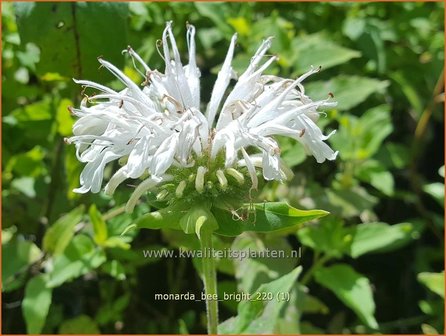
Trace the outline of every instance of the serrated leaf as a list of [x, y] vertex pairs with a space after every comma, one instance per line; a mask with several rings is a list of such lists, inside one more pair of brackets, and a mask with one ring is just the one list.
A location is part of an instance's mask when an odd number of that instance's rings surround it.
[[[280, 312], [286, 303], [286, 301], [277, 299], [277, 293], [286, 293], [290, 291], [301, 271], [303, 267], [299, 266], [291, 272], [271, 282], [261, 285], [251, 296], [251, 300], [240, 301], [238, 308], [238, 315], [220, 324], [218, 330], [222, 334], [273, 334], [279, 319]], [[259, 300], [257, 293], [272, 293], [274, 297], [272, 300]]]
[[74, 234], [74, 229], [77, 224], [81, 221], [84, 211], [84, 207], [85, 206], [81, 205], [62, 217], [57, 220], [46, 232], [43, 239], [43, 246], [44, 250], [51, 254], [55, 255], [63, 253], [63, 252], [69, 243]]
[[418, 281], [425, 285], [428, 288], [433, 292], [439, 295], [443, 298], [444, 298], [445, 290], [444, 283], [444, 271], [440, 273], [423, 272], [418, 274]]
[[25, 321], [28, 334], [40, 334], [45, 323], [51, 302], [52, 296], [52, 288], [47, 287], [46, 276], [41, 274], [30, 279], [26, 286], [24, 297], [22, 304], [22, 310]]
[[383, 91], [389, 84], [388, 82], [366, 77], [352, 76], [340, 75], [342, 76], [335, 77], [327, 81], [317, 81], [306, 84], [306, 94], [314, 100], [323, 99], [327, 98], [329, 92], [333, 93], [338, 104], [336, 108], [340, 110], [348, 110], [366, 100], [368, 96], [374, 93]]
[[378, 324], [374, 316], [375, 310], [375, 305], [370, 284], [368, 279], [354, 270], [351, 266], [344, 264], [337, 264], [333, 266], [320, 268], [315, 272], [315, 280], [321, 285], [331, 290], [346, 306], [350, 307], [367, 326], [373, 329], [378, 329]]
[[300, 210], [292, 207], [285, 202], [267, 202], [261, 203], [246, 204], [241, 208], [236, 211], [232, 211], [228, 209], [213, 208], [212, 211], [218, 220], [219, 226], [215, 233], [227, 236], [236, 236], [244, 232], [250, 231], [257, 232], [270, 232], [293, 228], [298, 229], [302, 224], [311, 220], [326, 216], [328, 212], [321, 210]]

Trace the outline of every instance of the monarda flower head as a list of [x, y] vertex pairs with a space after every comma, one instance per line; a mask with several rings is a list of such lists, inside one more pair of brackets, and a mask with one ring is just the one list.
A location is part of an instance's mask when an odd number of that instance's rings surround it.
[[[181, 200], [188, 202], [246, 200], [246, 195], [259, 185], [258, 175], [267, 180], [285, 181], [292, 173], [280, 158], [280, 149], [274, 135], [291, 137], [303, 145], [308, 154], [312, 154], [319, 163], [336, 158], [337, 154], [324, 142], [332, 133], [326, 137], [315, 123], [319, 116], [318, 108], [336, 106], [329, 99], [314, 102], [306, 95], [302, 82], [320, 69], [311, 69], [297, 79], [287, 79], [262, 73], [278, 58], [266, 54], [271, 44], [271, 37], [263, 41], [244, 72], [238, 77], [231, 65], [237, 38], [236, 34], [232, 37], [228, 51], [213, 88], [211, 98], [206, 106], [200, 102], [200, 72], [196, 63], [195, 27], [187, 24], [188, 65], [183, 66], [171, 26], [168, 21], [162, 37], [161, 44], [165, 67], [164, 73], [149, 67], [130, 46], [126, 51], [144, 70], [145, 81], [139, 86], [113, 65], [100, 57], [98, 61], [124, 84], [125, 88], [118, 92], [100, 84], [85, 80], [74, 80], [78, 84], [98, 90], [98, 94], [84, 99], [78, 109], [72, 108], [72, 113], [79, 117], [73, 127], [74, 135], [66, 141], [76, 145], [78, 160], [87, 163], [80, 177], [81, 187], [74, 191], [80, 193], [92, 192], [96, 193], [101, 190], [105, 166], [118, 159], [122, 166], [112, 176], [105, 187], [105, 192], [111, 194], [126, 179], [143, 179], [135, 189], [126, 206], [126, 210], [131, 212], [140, 197], [149, 191], [157, 194], [157, 198], [172, 203]], [[232, 89], [228, 89], [231, 80], [235, 80]]]

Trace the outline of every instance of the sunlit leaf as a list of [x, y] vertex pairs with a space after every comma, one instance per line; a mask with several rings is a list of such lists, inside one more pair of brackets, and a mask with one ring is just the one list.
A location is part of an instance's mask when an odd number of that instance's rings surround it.
[[355, 271], [351, 266], [344, 264], [337, 264], [333, 266], [320, 268], [315, 272], [315, 278], [318, 283], [329, 289], [346, 305], [351, 308], [364, 323], [372, 329], [378, 329], [378, 325], [374, 316], [375, 310], [375, 304], [372, 293], [372, 290], [368, 279]]
[[79, 223], [83, 215], [84, 211], [84, 206], [82, 205], [63, 216], [50, 226], [46, 232], [43, 239], [43, 247], [47, 252], [55, 255], [63, 253], [64, 250], [68, 245], [74, 234], [74, 230], [75, 226]]
[[314, 219], [326, 216], [328, 212], [321, 210], [300, 210], [292, 207], [285, 202], [267, 202], [248, 204], [241, 208], [233, 211], [227, 209], [213, 208], [212, 210], [216, 218], [218, 218], [219, 228], [215, 233], [228, 236], [236, 236], [241, 233], [246, 231], [263, 232], [268, 232], [277, 231], [292, 227], [298, 229], [304, 223]]
[[346, 110], [350, 109], [366, 100], [368, 96], [374, 93], [383, 91], [389, 84], [387, 81], [381, 81], [376, 79], [364, 77], [340, 75], [327, 81], [318, 81], [309, 83], [305, 86], [306, 92], [313, 100], [320, 99], [327, 99], [329, 92], [333, 93], [338, 104], [336, 108], [342, 110]]
[[[224, 334], [273, 334], [279, 319], [279, 315], [281, 310], [286, 303], [286, 300], [278, 300], [276, 296], [281, 293], [288, 293], [291, 289], [300, 273], [302, 269], [300, 266], [291, 272], [271, 282], [261, 285], [251, 296], [251, 300], [244, 300], [239, 303], [237, 316], [229, 319], [219, 325], [219, 333]], [[266, 293], [272, 293], [275, 297], [271, 300], [262, 296]]]
[[89, 214], [90, 220], [93, 226], [94, 235], [94, 239], [97, 244], [100, 245], [104, 244], [108, 237], [108, 234], [107, 225], [104, 220], [101, 213], [98, 211], [96, 205], [91, 205], [89, 209]]
[[294, 63], [296, 66], [295, 74], [301, 74], [308, 71], [312, 66], [317, 67], [321, 66], [323, 70], [346, 62], [353, 58], [356, 58], [360, 56], [359, 52], [340, 46], [331, 41], [326, 39], [321, 36], [316, 34], [316, 35], [297, 37], [292, 41], [294, 56]]
[[440, 273], [436, 273], [424, 272], [418, 274], [418, 280], [433, 292], [439, 295], [443, 298], [444, 298], [445, 290], [444, 281], [444, 271]]
[[48, 274], [48, 281], [47, 286], [51, 287], [55, 287], [59, 286], [65, 282], [70, 281], [95, 269], [104, 263], [106, 259], [104, 252], [96, 247], [94, 245], [93, 241], [88, 236], [80, 234], [82, 235], [76, 235], [70, 242], [63, 254], [55, 256], [51, 270]]
[[366, 223], [355, 226], [350, 230], [351, 238], [349, 253], [354, 259], [364, 254], [372, 252], [387, 252], [390, 250], [398, 248], [416, 238], [420, 235], [419, 228], [418, 228], [410, 223], [401, 223], [392, 225], [376, 222], [378, 223]]
[[25, 289], [25, 293], [22, 305], [22, 310], [25, 321], [28, 334], [40, 334], [45, 323], [51, 302], [52, 296], [52, 289], [47, 286], [46, 277], [45, 275], [41, 274], [30, 279]]

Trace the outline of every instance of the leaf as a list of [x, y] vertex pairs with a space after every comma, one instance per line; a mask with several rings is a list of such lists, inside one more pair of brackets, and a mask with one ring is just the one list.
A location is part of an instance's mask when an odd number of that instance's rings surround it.
[[100, 246], [104, 244], [108, 237], [107, 225], [106, 224], [102, 216], [102, 215], [97, 209], [95, 204], [92, 204], [89, 209], [89, 215], [92, 225], [93, 225], [94, 237], [95, 242]]
[[82, 275], [86, 274], [102, 265], [107, 260], [103, 251], [95, 247], [93, 242], [90, 237], [81, 234], [75, 236], [68, 245], [63, 254], [55, 256], [52, 267], [48, 274], [48, 287], [56, 287], [68, 281], [70, 281]]
[[61, 100], [57, 109], [56, 115], [57, 127], [58, 133], [62, 136], [68, 136], [72, 134], [72, 127], [74, 123], [74, 120], [70, 113], [68, 109], [69, 106], [73, 106], [73, 102], [70, 100], [65, 98]]
[[180, 206], [170, 206], [172, 207], [167, 207], [160, 210], [148, 213], [140, 217], [135, 223], [138, 228], [157, 229], [167, 229], [165, 228], [181, 230], [180, 223], [181, 218], [188, 212]]
[[298, 228], [304, 223], [314, 219], [326, 216], [328, 212], [321, 210], [300, 210], [292, 207], [285, 202], [266, 202], [260, 203], [246, 204], [241, 208], [234, 212], [227, 209], [222, 209], [214, 207], [212, 211], [218, 220], [219, 226], [215, 233], [227, 236], [236, 236], [246, 231], [261, 232], [271, 232], [281, 230], [288, 228]]
[[[273, 334], [279, 318], [280, 313], [286, 302], [285, 300], [278, 300], [277, 295], [281, 293], [286, 293], [290, 291], [301, 271], [303, 267], [299, 266], [289, 273], [283, 276], [278, 279], [260, 286], [255, 293], [251, 295], [251, 299], [240, 302], [238, 308], [238, 315], [220, 324], [218, 330], [222, 334], [239, 334], [243, 333], [250, 334]], [[260, 299], [263, 293], [272, 293], [274, 299]]]
[[332, 217], [321, 220], [318, 224], [305, 227], [297, 231], [297, 236], [302, 245], [307, 246], [316, 251], [322, 252], [333, 257], [340, 258], [346, 251], [348, 249], [349, 241], [345, 239], [346, 233], [341, 220]]
[[180, 225], [184, 232], [188, 234], [195, 233], [200, 240], [200, 234], [202, 229], [213, 231], [219, 227], [212, 213], [208, 210], [206, 206], [194, 206], [180, 219]]
[[445, 283], [444, 276], [444, 271], [440, 273], [423, 272], [418, 274], [418, 281], [424, 285], [433, 292], [439, 295], [443, 298], [444, 298], [445, 291], [444, 284]]
[[431, 196], [437, 201], [440, 206], [444, 207], [445, 199], [445, 188], [443, 183], [435, 182], [437, 183], [432, 183], [424, 185], [422, 190]]
[[281, 150], [281, 159], [285, 162], [287, 166], [291, 168], [299, 164], [305, 160], [307, 156], [303, 147], [299, 145], [296, 145], [296, 141], [290, 138], [278, 136], [276, 140], [278, 140], [279, 146]]
[[428, 324], [424, 323], [420, 325], [422, 326], [421, 327], [423, 334], [428, 335], [440, 335], [440, 333], [432, 326]]
[[2, 259], [2, 291], [7, 292], [15, 289], [23, 285], [23, 279], [17, 277], [26, 269], [26, 268], [38, 260], [42, 255], [42, 253], [38, 247], [32, 242], [21, 239], [12, 239], [8, 242], [2, 244], [2, 251], [3, 255], [8, 257]]
[[115, 260], [111, 260], [103, 265], [102, 270], [111, 276], [121, 281], [126, 279], [126, 277], [125, 270], [123, 266], [119, 261]]
[[[230, 248], [234, 253], [238, 253], [238, 257], [232, 260], [235, 270], [235, 276], [237, 280], [237, 284], [239, 292], [251, 293], [262, 284], [269, 282], [275, 279], [280, 275], [289, 273], [294, 269], [296, 262], [296, 258], [286, 258], [288, 257], [276, 258], [269, 257], [261, 255], [267, 251], [283, 251], [285, 256], [291, 256], [291, 248], [288, 242], [281, 237], [271, 238], [265, 241], [261, 239], [254, 233], [249, 233], [245, 232], [235, 238]], [[251, 257], [250, 252], [256, 252], [256, 257]]]
[[51, 302], [52, 296], [52, 289], [47, 287], [45, 275], [41, 274], [30, 279], [26, 286], [25, 291], [24, 298], [22, 302], [22, 310], [25, 321], [28, 334], [40, 334], [45, 323]]
[[62, 217], [57, 220], [46, 232], [43, 238], [43, 246], [44, 250], [51, 254], [56, 255], [63, 253], [63, 252], [69, 243], [74, 234], [74, 229], [77, 224], [81, 221], [84, 211], [84, 207], [85, 206], [81, 205]]
[[96, 323], [93, 319], [86, 315], [81, 315], [74, 318], [66, 320], [62, 323], [59, 329], [59, 334], [100, 334], [100, 331]]
[[364, 254], [372, 252], [387, 252], [391, 249], [396, 249], [418, 237], [420, 235], [419, 228], [410, 223], [401, 223], [393, 225], [386, 224], [386, 223], [377, 222], [375, 223], [366, 223], [355, 226], [351, 233], [351, 241], [349, 253], [354, 259]]
[[315, 272], [315, 280], [323, 286], [329, 289], [346, 305], [351, 308], [366, 325], [373, 329], [378, 329], [378, 324], [374, 317], [375, 309], [375, 304], [373, 299], [372, 290], [368, 279], [355, 271], [351, 266], [344, 264], [337, 264], [333, 266], [320, 268]]
[[369, 160], [360, 165], [356, 171], [355, 174], [359, 179], [365, 182], [369, 183], [374, 187], [383, 193], [388, 196], [392, 196], [394, 192], [394, 182], [393, 175], [388, 171], [377, 161], [373, 160]]
[[306, 84], [306, 94], [314, 100], [325, 99], [327, 98], [329, 92], [333, 93], [338, 104], [337, 107], [340, 110], [347, 110], [352, 108], [366, 100], [368, 96], [374, 93], [383, 91], [389, 84], [387, 81], [381, 81], [376, 79], [364, 77], [340, 75], [324, 82], [320, 81], [312, 82]]
[[68, 78], [77, 77], [87, 78], [91, 80], [96, 80], [113, 77], [104, 71], [98, 71], [97, 57], [102, 55], [116, 66], [121, 67], [124, 59], [120, 52], [127, 46], [127, 20], [128, 4], [122, 3], [14, 3], [20, 37], [23, 44], [33, 41], [40, 49], [40, 61], [36, 66], [36, 70], [39, 75], [55, 72]]
[[380, 105], [368, 110], [359, 118], [350, 115], [339, 118], [340, 127], [339, 132], [330, 138], [330, 142], [334, 147], [340, 151], [341, 155], [344, 160], [364, 160], [373, 156], [381, 147], [383, 141], [392, 133], [393, 129], [389, 105]]
[[294, 74], [301, 74], [308, 71], [312, 66], [317, 67], [321, 66], [323, 70], [346, 62], [353, 58], [360, 57], [360, 52], [345, 48], [338, 45], [331, 41], [317, 34], [297, 37], [292, 41], [294, 56], [292, 63], [297, 65]]

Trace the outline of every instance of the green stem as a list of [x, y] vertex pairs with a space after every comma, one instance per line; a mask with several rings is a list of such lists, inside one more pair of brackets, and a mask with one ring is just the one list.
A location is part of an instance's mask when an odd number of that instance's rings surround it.
[[315, 271], [329, 260], [331, 259], [331, 257], [327, 255], [324, 255], [316, 260], [311, 267], [305, 274], [300, 283], [305, 286], [309, 281], [313, 275], [313, 274]]
[[202, 230], [200, 240], [202, 252], [202, 261], [203, 279], [206, 298], [207, 324], [208, 334], [217, 334], [218, 318], [217, 282], [215, 261], [213, 257], [212, 232], [211, 230]]

